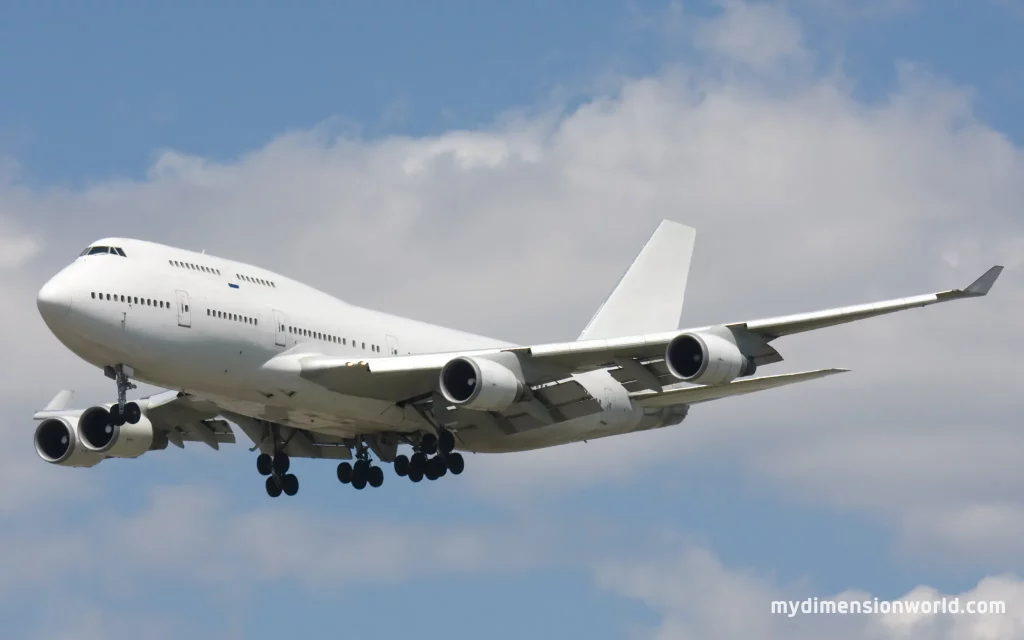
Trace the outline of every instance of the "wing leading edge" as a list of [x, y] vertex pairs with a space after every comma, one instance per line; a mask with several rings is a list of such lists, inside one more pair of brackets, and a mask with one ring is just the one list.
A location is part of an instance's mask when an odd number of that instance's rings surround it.
[[288, 369], [327, 388], [341, 392], [397, 401], [429, 396], [436, 386], [438, 371], [455, 356], [485, 356], [508, 352], [514, 353], [521, 361], [527, 384], [535, 385], [546, 384], [564, 379], [573, 374], [608, 368], [624, 383], [623, 376], [629, 377], [628, 369], [640, 366], [648, 370], [663, 386], [673, 382], [663, 362], [666, 347], [672, 339], [683, 333], [700, 332], [723, 333], [742, 346], [746, 354], [759, 359], [758, 364], [777, 362], [783, 358], [767, 343], [782, 336], [818, 329], [909, 309], [955, 300], [985, 296], [1001, 273], [1003, 266], [994, 266], [965, 288], [802, 314], [651, 334], [528, 346], [375, 358], [357, 360], [349, 358], [311, 354], [289, 354], [268, 362], [267, 367]]

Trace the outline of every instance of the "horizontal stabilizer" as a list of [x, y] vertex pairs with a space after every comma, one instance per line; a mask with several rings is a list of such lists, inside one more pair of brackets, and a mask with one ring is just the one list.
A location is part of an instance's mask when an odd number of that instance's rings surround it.
[[727, 384], [696, 386], [667, 390], [660, 393], [648, 391], [643, 391], [631, 394], [632, 400], [642, 407], [664, 407], [683, 404], [690, 404], [766, 390], [820, 378], [849, 371], [845, 369], [832, 368], [787, 374], [741, 379]]
[[74, 391], [65, 389], [58, 392], [42, 411], [45, 412], [59, 412], [67, 409], [74, 395]]

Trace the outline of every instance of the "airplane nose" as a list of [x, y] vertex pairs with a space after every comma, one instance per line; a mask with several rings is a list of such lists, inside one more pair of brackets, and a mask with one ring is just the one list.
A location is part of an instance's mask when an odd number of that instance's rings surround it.
[[41, 315], [46, 322], [54, 322], [62, 320], [69, 314], [71, 306], [71, 299], [70, 290], [62, 284], [62, 278], [58, 275], [46, 283], [39, 292], [37, 298], [37, 306]]

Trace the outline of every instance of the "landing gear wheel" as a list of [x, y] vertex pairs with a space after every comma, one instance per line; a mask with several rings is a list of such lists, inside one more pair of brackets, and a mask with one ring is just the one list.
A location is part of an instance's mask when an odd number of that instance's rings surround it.
[[425, 454], [421, 452], [417, 452], [412, 457], [410, 461], [409, 470], [410, 475], [415, 470], [418, 472], [421, 479], [426, 468], [427, 458]]
[[352, 481], [353, 473], [353, 466], [348, 462], [340, 462], [337, 468], [337, 476], [339, 481], [344, 484], [348, 484]]
[[427, 455], [432, 455], [437, 452], [438, 440], [434, 434], [429, 433], [421, 437], [420, 444], [420, 450]]
[[273, 470], [279, 475], [285, 475], [288, 471], [290, 467], [290, 459], [288, 455], [282, 452], [277, 452], [273, 458]]
[[425, 478], [431, 481], [437, 480], [440, 476], [438, 468], [434, 462], [437, 458], [432, 458], [427, 464], [423, 474]]
[[414, 483], [420, 482], [424, 477], [424, 472], [422, 468], [416, 467], [410, 467], [408, 474], [408, 478]]
[[382, 469], [377, 466], [371, 466], [367, 473], [367, 481], [370, 486], [374, 488], [379, 488], [384, 483], [384, 474]]
[[292, 496], [296, 495], [299, 489], [299, 483], [297, 477], [293, 474], [287, 474], [282, 479], [282, 489], [287, 496]]
[[113, 426], [120, 426], [124, 425], [126, 421], [124, 416], [122, 414], [119, 406], [116, 404], [110, 408], [109, 413], [110, 418], [109, 423]]
[[446, 430], [442, 430], [438, 437], [438, 448], [440, 452], [446, 454], [451, 453], [454, 449], [456, 444], [454, 434], [450, 431]]
[[358, 490], [362, 490], [367, 486], [369, 463], [364, 460], [359, 460], [354, 464], [351, 482], [352, 486]]
[[447, 455], [446, 460], [448, 468], [453, 475], [459, 475], [464, 471], [465, 463], [462, 455], [457, 452], [452, 452]]
[[271, 475], [273, 468], [273, 461], [270, 455], [262, 452], [257, 458], [256, 465], [258, 473], [263, 476], [267, 476]]
[[265, 485], [268, 495], [273, 498], [279, 497], [282, 493], [282, 489], [276, 478], [273, 476], [269, 476], [266, 481]]
[[123, 414], [128, 424], [137, 424], [141, 418], [141, 410], [138, 404], [134, 402], [130, 402], [125, 405]]
[[410, 465], [410, 461], [408, 457], [404, 455], [398, 455], [393, 462], [393, 467], [396, 474], [400, 477], [408, 476]]
[[445, 459], [441, 456], [436, 456], [431, 459], [430, 463], [434, 469], [434, 473], [438, 479], [447, 475], [448, 468]]

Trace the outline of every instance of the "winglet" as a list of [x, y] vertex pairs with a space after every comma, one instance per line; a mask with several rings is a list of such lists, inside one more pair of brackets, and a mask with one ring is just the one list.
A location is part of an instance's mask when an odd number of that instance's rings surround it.
[[64, 389], [58, 392], [50, 402], [46, 406], [42, 411], [62, 411], [68, 408], [74, 394], [73, 390]]
[[989, 291], [1003, 270], [1003, 266], [997, 265], [992, 267], [965, 289], [963, 293], [969, 296], [985, 296]]

